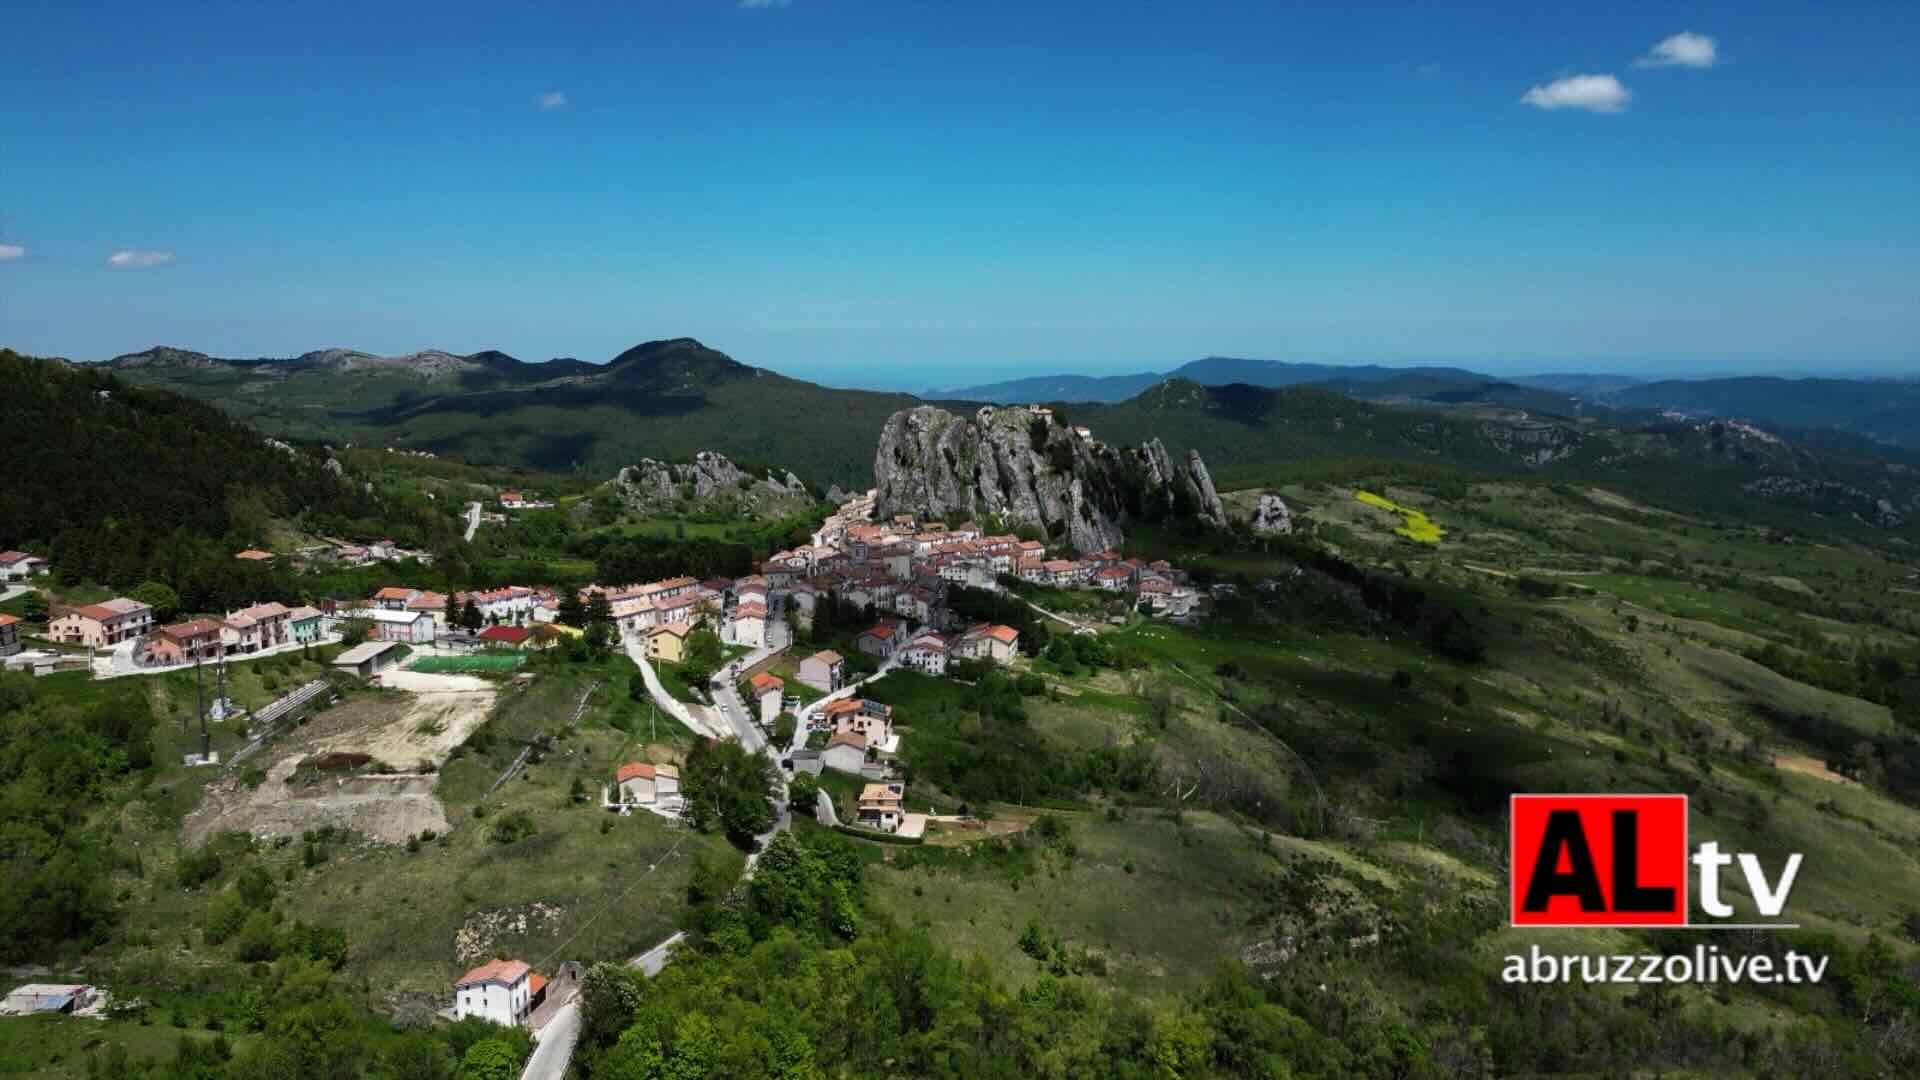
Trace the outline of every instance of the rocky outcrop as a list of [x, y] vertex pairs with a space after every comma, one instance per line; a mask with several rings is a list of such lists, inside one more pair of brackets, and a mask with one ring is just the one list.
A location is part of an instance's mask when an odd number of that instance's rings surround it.
[[760, 477], [744, 472], [723, 454], [702, 450], [689, 462], [673, 463], [647, 459], [621, 470], [614, 482], [616, 492], [630, 508], [646, 513], [722, 511], [774, 516], [805, 511], [814, 501], [806, 486], [792, 473], [770, 469]]
[[1260, 496], [1250, 520], [1251, 527], [1256, 534], [1270, 535], [1291, 533], [1293, 527], [1290, 510], [1278, 494], [1269, 492]]
[[1195, 452], [1177, 467], [1157, 438], [1138, 448], [1113, 448], [1060, 423], [1048, 409], [1023, 407], [985, 408], [966, 418], [935, 407], [925, 406], [894, 413], [883, 427], [875, 458], [876, 512], [881, 517], [899, 513], [949, 521], [999, 519], [1007, 527], [1036, 526], [1053, 542], [1065, 543], [1084, 553], [1118, 545], [1128, 522], [1193, 518], [1224, 527], [1225, 513], [1202, 458]]

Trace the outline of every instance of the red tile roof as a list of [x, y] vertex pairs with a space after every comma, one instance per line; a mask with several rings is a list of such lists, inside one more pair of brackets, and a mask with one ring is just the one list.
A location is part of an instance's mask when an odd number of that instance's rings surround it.
[[380, 588], [375, 594], [375, 599], [390, 599], [407, 600], [417, 595], [417, 590], [404, 587], [389, 587]]
[[828, 750], [837, 745], [847, 745], [865, 752], [867, 741], [864, 736], [851, 733], [836, 733], [828, 741], [827, 746]]
[[839, 654], [830, 650], [821, 650], [806, 659], [818, 660], [829, 665], [831, 665], [843, 662], [844, 658]]
[[655, 778], [656, 773], [655, 766], [649, 763], [639, 762], [630, 762], [620, 766], [616, 771], [615, 775], [616, 783], [620, 785], [637, 778], [650, 780]]
[[531, 974], [531, 966], [522, 961], [497, 959], [470, 970], [456, 982], [456, 988], [481, 983], [494, 982], [510, 986]]
[[481, 631], [477, 636], [480, 640], [493, 641], [516, 645], [525, 642], [531, 635], [531, 630], [525, 627], [503, 626], [490, 626]]
[[221, 624], [217, 621], [206, 618], [199, 618], [186, 622], [161, 626], [155, 633], [161, 636], [177, 640], [216, 634], [221, 630]]
[[754, 674], [750, 681], [751, 688], [757, 693], [762, 693], [781, 690], [784, 686], [783, 680], [776, 676], [765, 673]]

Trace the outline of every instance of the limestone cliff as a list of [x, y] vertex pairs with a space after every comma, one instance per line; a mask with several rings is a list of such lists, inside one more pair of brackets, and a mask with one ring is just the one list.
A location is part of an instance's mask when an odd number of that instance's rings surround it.
[[1196, 518], [1221, 527], [1226, 515], [1203, 460], [1193, 451], [1177, 466], [1157, 438], [1138, 448], [1115, 448], [1060, 423], [1049, 410], [1017, 406], [982, 408], [970, 418], [924, 406], [894, 413], [883, 427], [875, 458], [876, 512], [882, 517], [903, 512], [953, 522], [998, 517], [1010, 527], [1035, 525], [1053, 542], [1064, 542], [1085, 554], [1119, 544], [1127, 522]]
[[690, 462], [672, 463], [649, 459], [621, 469], [614, 482], [615, 490], [627, 505], [644, 513], [723, 511], [757, 515], [781, 515], [803, 511], [815, 501], [803, 483], [793, 473], [770, 469], [761, 477], [745, 472], [723, 454], [701, 450]]

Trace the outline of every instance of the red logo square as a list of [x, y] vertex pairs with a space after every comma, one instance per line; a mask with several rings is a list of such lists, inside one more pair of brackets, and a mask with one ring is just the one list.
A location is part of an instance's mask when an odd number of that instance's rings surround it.
[[1687, 798], [1683, 795], [1516, 795], [1510, 801], [1510, 919], [1513, 926], [1681, 926], [1688, 922], [1688, 861]]

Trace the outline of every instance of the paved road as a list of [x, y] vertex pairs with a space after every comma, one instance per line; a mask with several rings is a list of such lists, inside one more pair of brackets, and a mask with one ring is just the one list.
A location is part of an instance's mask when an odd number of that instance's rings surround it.
[[572, 1052], [580, 1033], [580, 1011], [577, 999], [560, 1009], [538, 1034], [535, 1048], [521, 1075], [521, 1080], [564, 1080]]
[[882, 678], [898, 666], [898, 657], [886, 659], [874, 674], [840, 688], [802, 707], [799, 713], [794, 745], [787, 750], [789, 754], [804, 745], [807, 732], [807, 725], [812, 715], [831, 702], [855, 696], [866, 683]]
[[625, 644], [629, 656], [639, 668], [651, 696], [659, 708], [697, 734], [704, 736], [724, 737], [727, 732], [717, 727], [706, 718], [702, 709], [697, 717], [694, 709], [673, 697], [665, 688], [647, 657], [644, 645], [636, 640], [628, 640]]
[[17, 597], [23, 595], [35, 587], [27, 584], [13, 584], [0, 587], [0, 604]]
[[467, 504], [466, 516], [468, 520], [464, 533], [464, 541], [471, 543], [479, 525], [482, 508], [482, 504], [478, 501]]
[[1029, 600], [1019, 598], [1033, 611], [1045, 617], [1072, 627], [1075, 633], [1082, 634], [1097, 634], [1097, 629], [1074, 619], [1066, 617], [1043, 608]]
[[670, 960], [673, 950], [686, 938], [687, 934], [683, 931], [675, 933], [653, 948], [628, 961], [628, 966], [640, 968], [645, 976], [650, 977], [657, 976]]

